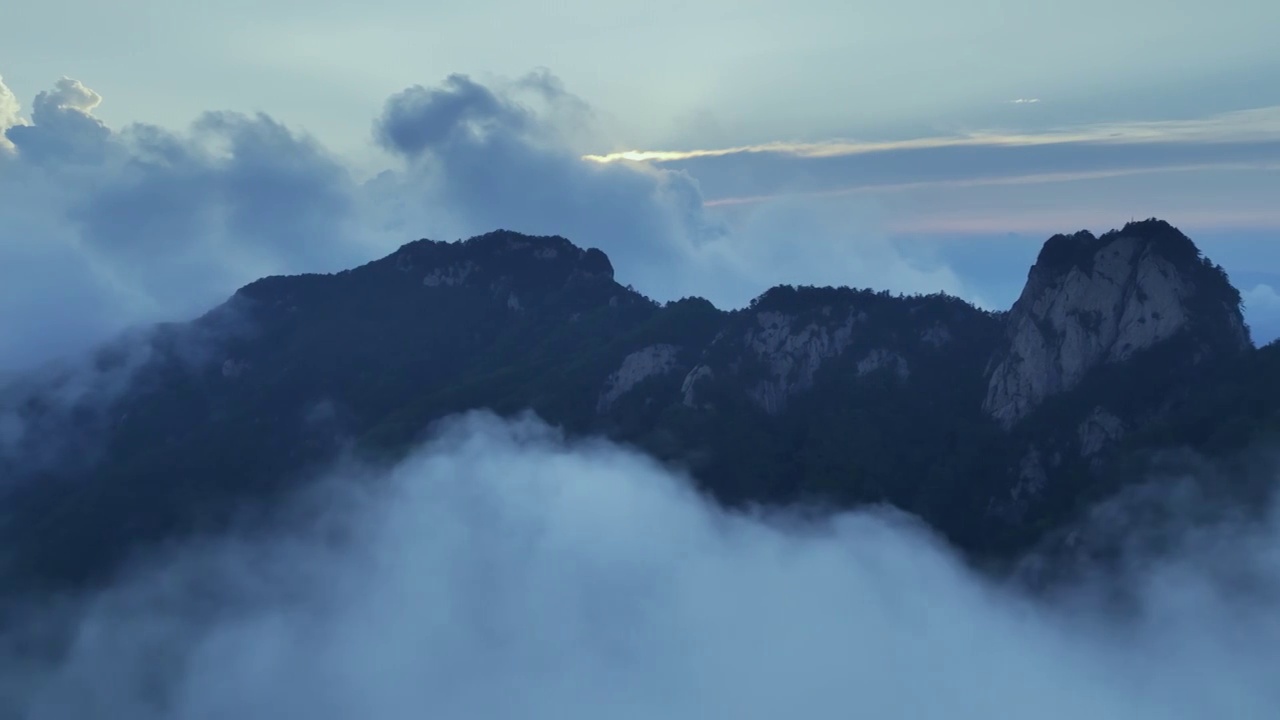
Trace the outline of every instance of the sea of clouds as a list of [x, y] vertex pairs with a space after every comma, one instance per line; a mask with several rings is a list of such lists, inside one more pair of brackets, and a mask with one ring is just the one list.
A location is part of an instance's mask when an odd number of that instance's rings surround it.
[[[1087, 574], [1052, 593], [1029, 594], [1017, 584], [973, 571], [919, 523], [890, 510], [866, 510], [817, 519], [779, 513], [727, 513], [698, 495], [685, 480], [638, 453], [602, 441], [570, 440], [532, 416], [507, 420], [477, 412], [447, 422], [428, 443], [388, 472], [346, 466], [296, 500], [295, 508], [270, 536], [242, 533], [158, 552], [108, 591], [36, 604], [26, 617], [26, 647], [9, 638], [0, 654], [0, 715], [45, 720], [93, 717], [200, 720], [231, 718], [849, 718], [1272, 718], [1280, 704], [1280, 525], [1274, 512], [1261, 524], [1219, 523], [1186, 530], [1162, 552], [1132, 557], [1121, 572]], [[38, 659], [29, 642], [38, 627], [70, 634], [63, 652]], [[1118, 587], [1130, 602], [1113, 602]]]

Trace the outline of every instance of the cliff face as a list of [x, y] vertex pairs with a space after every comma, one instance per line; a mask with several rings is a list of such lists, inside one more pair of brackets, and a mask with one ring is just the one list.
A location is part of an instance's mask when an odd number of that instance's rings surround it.
[[1209, 355], [1240, 352], [1251, 346], [1235, 292], [1222, 273], [1202, 260], [1190, 240], [1161, 221], [1145, 221], [1097, 238], [1087, 232], [1050, 238], [1029, 274], [1027, 284], [1008, 315], [1005, 343], [990, 368], [984, 410], [1007, 429], [1023, 419], [1049, 397], [1075, 388], [1091, 370], [1106, 364], [1124, 362], [1140, 352], [1181, 334], [1199, 334]]
[[673, 384], [668, 395], [650, 401], [678, 402], [688, 409], [710, 409], [713, 385], [771, 417], [784, 414], [794, 399], [809, 393], [834, 373], [852, 381], [877, 375], [905, 387], [911, 383], [916, 365], [932, 366], [957, 349], [972, 354], [975, 338], [989, 339], [999, 323], [996, 317], [949, 296], [898, 297], [868, 290], [778, 287], [767, 292], [742, 311], [718, 314], [714, 334], [698, 342], [681, 344], [659, 343], [637, 347], [624, 356], [598, 389], [597, 412], [604, 416], [621, 400], [639, 389], [645, 381], [673, 374], [680, 375], [678, 390]]
[[876, 374], [894, 383], [909, 384], [917, 364], [945, 356], [958, 336], [968, 338], [996, 325], [993, 317], [955, 299], [943, 296], [901, 298], [871, 291], [777, 288], [758, 298], [753, 306], [733, 316], [704, 352], [701, 362], [689, 370], [682, 384], [683, 402], [690, 407], [699, 407], [699, 387], [717, 378], [737, 384], [756, 408], [774, 417], [785, 412], [793, 399], [814, 389], [819, 383], [820, 373], [839, 373], [852, 382]]

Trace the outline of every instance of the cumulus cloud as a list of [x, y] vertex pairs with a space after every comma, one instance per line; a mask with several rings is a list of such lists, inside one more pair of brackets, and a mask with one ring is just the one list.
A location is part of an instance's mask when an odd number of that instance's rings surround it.
[[6, 270], [0, 303], [0, 374], [81, 352], [130, 327], [161, 320], [182, 320], [207, 310], [242, 284], [269, 273], [337, 270], [370, 257], [352, 228], [355, 185], [343, 165], [314, 143], [265, 117], [209, 112], [181, 134], [142, 124], [112, 131], [90, 113], [102, 99], [78, 81], [64, 79], [35, 100], [30, 125], [15, 125], [5, 132], [16, 151], [0, 158], [0, 263]]
[[[834, 206], [785, 197], [735, 216], [708, 211], [698, 181], [686, 172], [639, 162], [604, 163], [584, 162], [573, 135], [590, 127], [590, 108], [546, 73], [535, 73], [511, 85], [504, 95], [462, 76], [451, 76], [440, 89], [411, 88], [390, 98], [375, 127], [375, 136], [384, 147], [405, 158], [409, 168], [395, 180], [416, 189], [434, 186], [440, 202], [429, 205], [438, 218], [442, 211], [453, 218], [458, 235], [474, 234], [496, 225], [542, 234], [560, 234], [607, 251], [621, 280], [661, 300], [699, 294], [723, 306], [740, 307], [773, 284], [887, 285], [893, 290], [965, 292], [958, 278], [943, 269], [924, 267], [886, 241], [869, 203]], [[536, 106], [514, 100], [522, 91], [538, 100]], [[405, 188], [392, 189], [388, 180], [388, 196], [403, 197]]]
[[[501, 94], [462, 75], [451, 76], [440, 89], [410, 88], [390, 98], [374, 127], [377, 142], [406, 161], [402, 173], [384, 175], [374, 196], [395, 198], [399, 205], [420, 213], [406, 225], [445, 224], [449, 236], [467, 236], [500, 226], [536, 234], [559, 234], [581, 244], [599, 247], [609, 254], [621, 279], [657, 297], [696, 292], [690, 275], [702, 275], [697, 255], [700, 244], [718, 233], [714, 221], [704, 215], [696, 182], [685, 173], [637, 165], [605, 167], [585, 163], [551, 118], [575, 114], [583, 104], [540, 73], [517, 84], [513, 90], [536, 90], [541, 108], [516, 101], [514, 92]], [[425, 201], [402, 201], [417, 196]]]
[[66, 162], [90, 162], [101, 160], [110, 132], [91, 112], [103, 101], [100, 95], [86, 87], [79, 81], [64, 77], [56, 83], [54, 90], [39, 93], [33, 103], [31, 124], [18, 125], [8, 128], [5, 133], [8, 139], [18, 150], [23, 158], [36, 162], [59, 160]]
[[[483, 414], [456, 420], [423, 450], [385, 474], [347, 470], [298, 505], [293, 525], [270, 538], [234, 536], [160, 555], [111, 590], [24, 616], [25, 646], [3, 648], [0, 693], [7, 711], [34, 720], [110, 715], [135, 718], [296, 717], [757, 718], [900, 717], [923, 718], [1272, 718], [1280, 696], [1273, 677], [1280, 646], [1276, 517], [1259, 530], [1205, 530], [1174, 555], [1150, 556], [1125, 579], [1135, 603], [1122, 612], [1089, 587], [1041, 600], [971, 572], [910, 519], [887, 512], [861, 512], [815, 521], [786, 516], [728, 514], [695, 495], [684, 482], [640, 455], [600, 442], [569, 442], [531, 417], [505, 424]], [[60, 629], [70, 632], [62, 652], [36, 653]]]
[[6, 130], [23, 122], [20, 113], [21, 106], [17, 98], [11, 90], [4, 84], [2, 75], [0, 78], [0, 153], [13, 148], [6, 135]]
[[[14, 149], [0, 157], [0, 257], [8, 280], [0, 302], [0, 373], [82, 350], [130, 326], [197, 315], [231, 294], [237, 287], [263, 275], [334, 271], [365, 262], [419, 237], [455, 239], [502, 228], [567, 237], [580, 245], [599, 247], [611, 256], [619, 279], [660, 300], [700, 294], [722, 305], [739, 306], [777, 282], [848, 284], [878, 265], [911, 263], [867, 242], [866, 215], [850, 211], [837, 223], [832, 216], [786, 229], [777, 218], [800, 219], [785, 201], [733, 223], [704, 205], [698, 181], [682, 170], [641, 163], [593, 163], [582, 160], [583, 146], [601, 142], [591, 107], [543, 69], [514, 80], [482, 84], [464, 75], [452, 75], [437, 87], [413, 86], [389, 98], [373, 126], [372, 138], [397, 164], [368, 181], [357, 180], [346, 163], [311, 139], [266, 116], [209, 111], [181, 133], [143, 124], [111, 129], [92, 113], [103, 99], [85, 84], [66, 77], [34, 100], [29, 124], [13, 124], [4, 132]], [[16, 118], [16, 103], [6, 98], [0, 106]]]

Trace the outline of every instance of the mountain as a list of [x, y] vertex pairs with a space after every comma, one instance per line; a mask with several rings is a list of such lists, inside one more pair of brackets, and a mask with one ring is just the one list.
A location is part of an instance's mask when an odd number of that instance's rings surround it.
[[599, 434], [636, 446], [689, 473], [699, 486], [725, 505], [891, 503], [921, 516], [974, 558], [1016, 555], [1071, 520], [1083, 502], [1119, 488], [1136, 459], [1173, 446], [1226, 454], [1280, 425], [1280, 354], [1275, 345], [1255, 350], [1240, 312], [1240, 294], [1186, 235], [1154, 218], [1096, 237], [1086, 232], [1050, 237], [1029, 273], [1025, 289], [1009, 312], [989, 313], [948, 295], [908, 296], [847, 288], [775, 287], [741, 310], [724, 311], [697, 297], [661, 304], [615, 282], [608, 257], [559, 237], [530, 237], [502, 230], [456, 243], [416, 241], [377, 261], [338, 274], [262, 278], [195, 322], [166, 325], [103, 349], [84, 369], [32, 379], [6, 391], [8, 435], [0, 467], [7, 477], [0, 535], [14, 583], [59, 587], [105, 579], [142, 546], [222, 527], [234, 514], [269, 519], [273, 500], [344, 456], [391, 463], [448, 414], [483, 407], [508, 416], [529, 410], [575, 434]]
[[[1252, 345], [1239, 308], [1242, 299], [1221, 271], [1202, 256], [1190, 240], [1166, 223], [1148, 220], [1096, 238], [1087, 232], [1055, 236], [1047, 241], [1029, 274], [1026, 287], [1009, 314], [1004, 345], [992, 371], [984, 408], [1007, 428], [1032, 412], [1047, 397], [1075, 388], [1097, 366], [1125, 361], [1162, 342], [1184, 334], [1199, 344], [1204, 354], [1241, 352]], [[1190, 352], [1177, 360], [1196, 363], [1201, 355]]]

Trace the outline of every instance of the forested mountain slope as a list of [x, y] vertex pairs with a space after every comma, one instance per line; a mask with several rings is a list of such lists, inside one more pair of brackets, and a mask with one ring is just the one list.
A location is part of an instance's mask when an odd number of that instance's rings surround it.
[[482, 407], [508, 415], [530, 410], [575, 434], [601, 434], [636, 445], [687, 471], [708, 492], [728, 505], [814, 503], [842, 506], [885, 501], [918, 514], [971, 554], [998, 555], [1019, 551], [1070, 517], [1084, 498], [1117, 487], [1120, 463], [1165, 446], [1228, 452], [1275, 428], [1280, 406], [1280, 354], [1274, 346], [1254, 350], [1242, 318], [1240, 294], [1182, 232], [1150, 219], [1103, 235], [1061, 235], [1048, 239], [1016, 304], [1007, 312], [989, 313], [950, 296], [897, 296], [870, 290], [777, 286], [740, 311], [723, 311], [696, 297], [661, 305], [614, 281], [609, 258], [561, 239], [499, 231], [458, 243], [416, 241], [379, 260], [335, 275], [263, 278], [202, 318], [122, 340], [93, 357], [85, 390], [84, 370], [29, 379], [4, 391], [8, 434], [0, 467], [6, 477], [1, 539], [15, 582], [60, 586], [102, 579], [137, 547], [220, 526], [239, 508], [269, 508], [271, 500], [342, 456], [392, 462], [448, 414]]

